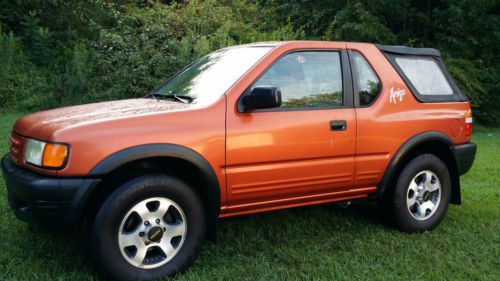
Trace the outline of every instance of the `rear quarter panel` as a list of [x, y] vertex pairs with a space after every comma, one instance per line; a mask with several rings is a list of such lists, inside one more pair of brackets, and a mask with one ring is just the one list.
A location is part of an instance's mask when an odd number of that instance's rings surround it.
[[[413, 95], [410, 90], [390, 63], [374, 44], [354, 43], [347, 43], [347, 48], [358, 51], [363, 54], [372, 66], [382, 82], [382, 89], [378, 98], [370, 107], [356, 108], [357, 123], [356, 170], [354, 188], [377, 185], [393, 156], [405, 141], [418, 134], [429, 131], [438, 131], [450, 137], [455, 144], [470, 142], [470, 137], [465, 136], [465, 114], [470, 108], [470, 104], [466, 102], [436, 103], [420, 103]], [[397, 91], [404, 92], [404, 96], [391, 99], [391, 88], [393, 93]]]

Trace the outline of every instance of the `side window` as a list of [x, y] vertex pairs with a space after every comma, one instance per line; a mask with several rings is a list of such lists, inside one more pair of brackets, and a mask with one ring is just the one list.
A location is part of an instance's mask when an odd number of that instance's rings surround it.
[[262, 86], [264, 85], [280, 87], [282, 95], [282, 108], [321, 107], [339, 106], [343, 105], [342, 71], [340, 57], [340, 53], [335, 51], [304, 51], [300, 52], [295, 52], [285, 55], [276, 62], [255, 82], [253, 86]]
[[372, 103], [376, 99], [378, 94], [381, 87], [381, 83], [372, 67], [363, 56], [358, 51], [352, 51], [352, 59], [354, 63], [355, 67], [360, 106], [366, 106]]
[[414, 57], [396, 57], [395, 60], [398, 65], [406, 76], [414, 86], [420, 95], [428, 96], [429, 95], [454, 95], [453, 91], [442, 71], [434, 59], [430, 58]]

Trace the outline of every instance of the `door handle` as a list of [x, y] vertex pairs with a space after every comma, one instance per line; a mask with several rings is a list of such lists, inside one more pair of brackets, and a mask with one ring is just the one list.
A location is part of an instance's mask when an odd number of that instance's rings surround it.
[[344, 120], [334, 120], [330, 121], [330, 127], [332, 131], [343, 131], [347, 129], [347, 122]]

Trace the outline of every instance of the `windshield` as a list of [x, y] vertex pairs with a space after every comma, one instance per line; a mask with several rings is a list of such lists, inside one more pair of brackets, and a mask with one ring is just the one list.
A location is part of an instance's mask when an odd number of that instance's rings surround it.
[[189, 102], [206, 105], [214, 102], [223, 94], [246, 72], [272, 48], [270, 47], [257, 47], [240, 47], [228, 48], [216, 51], [209, 54], [196, 61], [162, 85], [152, 93], [156, 96], [170, 96], [174, 95], [180, 98], [189, 97]]

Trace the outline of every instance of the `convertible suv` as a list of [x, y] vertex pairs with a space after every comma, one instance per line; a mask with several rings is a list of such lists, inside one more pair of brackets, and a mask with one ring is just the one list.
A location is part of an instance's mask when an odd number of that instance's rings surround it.
[[193, 263], [206, 238], [215, 238], [216, 218], [336, 201], [347, 201], [364, 198], [377, 198], [382, 215], [396, 227], [405, 232], [419, 232], [433, 229], [441, 222], [450, 203], [461, 203], [459, 176], [469, 171], [475, 157], [476, 145], [471, 142], [472, 118], [469, 101], [457, 87], [437, 50], [361, 43], [294, 41], [250, 44], [221, 49], [196, 60], [149, 94], [141, 98], [59, 108], [27, 115], [16, 122], [10, 138], [10, 153], [2, 158], [2, 168], [11, 208], [17, 217], [30, 223], [40, 223], [59, 231], [75, 230], [82, 225], [90, 225], [93, 252], [101, 268], [115, 279], [142, 280], [175, 275]]

